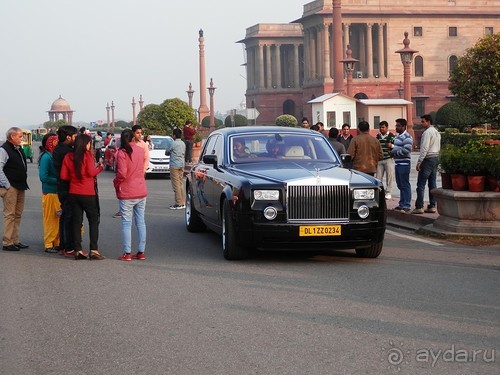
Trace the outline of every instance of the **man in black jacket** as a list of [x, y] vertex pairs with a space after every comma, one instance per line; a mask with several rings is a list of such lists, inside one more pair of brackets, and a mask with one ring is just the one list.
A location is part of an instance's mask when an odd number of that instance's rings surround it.
[[60, 201], [62, 213], [60, 218], [59, 227], [60, 246], [59, 249], [61, 255], [74, 256], [74, 245], [72, 231], [72, 222], [73, 216], [72, 203], [68, 200], [69, 190], [69, 181], [60, 180], [59, 176], [64, 158], [66, 154], [73, 151], [73, 146], [74, 140], [77, 134], [77, 130], [74, 126], [68, 125], [63, 125], [57, 131], [58, 139], [58, 143], [53, 152], [53, 161], [58, 177], [57, 185], [58, 197]]
[[25, 191], [29, 188], [27, 182], [27, 170], [26, 157], [21, 146], [23, 138], [23, 131], [19, 128], [15, 127], [11, 127], [6, 134], [7, 141], [0, 147], [0, 196], [2, 197], [4, 206], [4, 223], [3, 250], [8, 251], [16, 251], [30, 247], [19, 241], [19, 232], [22, 214], [24, 209], [25, 195]]

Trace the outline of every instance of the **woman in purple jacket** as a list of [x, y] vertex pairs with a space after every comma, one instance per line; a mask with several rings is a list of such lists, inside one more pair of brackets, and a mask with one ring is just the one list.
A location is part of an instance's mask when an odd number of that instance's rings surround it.
[[[129, 129], [124, 129], [121, 134], [121, 144], [116, 156], [116, 176], [113, 182], [120, 207], [122, 228], [123, 254], [118, 259], [125, 261], [131, 261], [132, 259], [145, 260], [144, 254], [146, 243], [146, 226], [144, 217], [147, 197], [147, 190], [144, 172], [144, 150], [133, 141], [134, 133]], [[131, 241], [132, 221], [134, 217], [138, 235], [138, 250], [135, 255], [131, 255]]]

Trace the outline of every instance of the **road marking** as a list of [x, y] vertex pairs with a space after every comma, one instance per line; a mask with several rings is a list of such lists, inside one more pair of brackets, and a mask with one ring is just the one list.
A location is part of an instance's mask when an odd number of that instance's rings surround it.
[[423, 239], [413, 236], [411, 236], [407, 235], [392, 231], [393, 230], [386, 230], [386, 233], [390, 233], [392, 235], [411, 240], [420, 242], [431, 245], [436, 246], [443, 246], [443, 244], [428, 240]]

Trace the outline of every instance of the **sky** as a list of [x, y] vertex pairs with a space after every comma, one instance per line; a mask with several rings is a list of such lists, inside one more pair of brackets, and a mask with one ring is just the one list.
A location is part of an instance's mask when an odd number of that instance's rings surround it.
[[245, 37], [246, 29], [258, 23], [287, 23], [301, 17], [306, 0], [222, 0], [212, 1], [190, 0], [174, 1], [168, 0], [0, 0], [0, 131], [3, 135], [9, 127], [35, 128], [49, 120], [47, 112], [52, 104], [60, 95], [68, 101], [74, 111], [73, 122], [106, 121], [106, 105], [113, 100], [115, 107], [115, 120], [132, 121], [132, 97], [137, 102], [141, 93], [145, 104], [159, 104], [166, 99], [177, 97], [188, 102], [187, 92], [190, 81], [194, 89], [193, 106], [199, 107], [199, 54], [198, 31], [204, 30], [207, 88], [211, 77], [216, 88], [214, 99], [215, 111], [224, 113], [233, 108], [238, 108], [245, 99], [246, 80], [244, 44], [235, 43]]

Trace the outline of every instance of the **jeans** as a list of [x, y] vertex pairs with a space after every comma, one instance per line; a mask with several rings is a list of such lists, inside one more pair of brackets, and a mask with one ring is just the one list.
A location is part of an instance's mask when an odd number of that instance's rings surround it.
[[119, 200], [119, 205], [122, 215], [121, 219], [122, 233], [123, 251], [128, 254], [131, 253], [132, 227], [132, 221], [134, 217], [138, 236], [138, 252], [144, 252], [146, 244], [146, 231], [145, 216], [146, 198], [142, 198], [138, 199], [133, 199]]
[[434, 197], [431, 192], [431, 190], [437, 187], [436, 179], [437, 175], [438, 159], [437, 157], [425, 158], [420, 165], [420, 171], [418, 172], [416, 193], [417, 191], [417, 197], [415, 205], [416, 208], [424, 208], [424, 196], [425, 186], [428, 182], [429, 196], [429, 208], [433, 208], [437, 205]]
[[84, 211], [88, 220], [89, 227], [90, 247], [89, 245], [90, 250], [98, 250], [99, 225], [100, 217], [98, 198], [96, 195], [84, 195], [70, 194], [69, 199], [73, 204], [73, 236], [75, 251], [82, 251], [82, 235], [83, 215]]
[[411, 164], [405, 165], [397, 165], [396, 163], [395, 170], [396, 182], [397, 186], [400, 191], [399, 207], [404, 208], [411, 208], [411, 187], [409, 178], [410, 174]]

